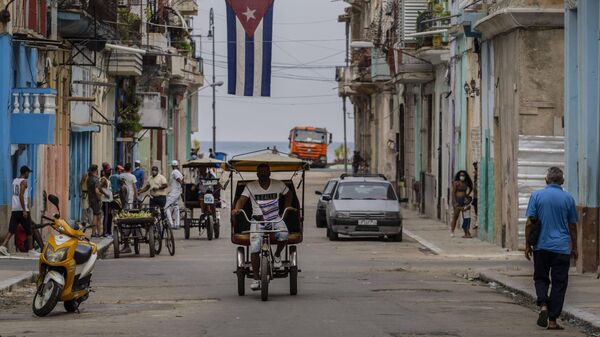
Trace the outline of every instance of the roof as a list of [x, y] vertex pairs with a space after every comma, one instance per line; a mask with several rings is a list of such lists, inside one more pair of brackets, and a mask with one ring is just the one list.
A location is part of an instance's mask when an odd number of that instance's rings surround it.
[[223, 161], [212, 158], [200, 158], [202, 159], [198, 159], [190, 161], [182, 165], [184, 168], [201, 167], [220, 167], [224, 169], [227, 169], [227, 163]]
[[308, 170], [309, 166], [307, 162], [297, 158], [292, 158], [279, 152], [267, 149], [265, 150], [243, 155], [239, 155], [232, 158], [229, 162], [230, 167], [234, 170], [240, 172], [255, 172], [260, 164], [264, 163], [269, 165], [272, 172], [279, 172]]

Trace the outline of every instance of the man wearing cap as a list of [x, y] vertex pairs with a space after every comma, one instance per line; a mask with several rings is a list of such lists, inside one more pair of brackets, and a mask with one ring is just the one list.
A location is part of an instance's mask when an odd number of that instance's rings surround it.
[[163, 175], [159, 173], [159, 170], [157, 166], [153, 166], [151, 170], [151, 177], [147, 180], [147, 184], [138, 192], [140, 193], [144, 193], [149, 190], [151, 198], [150, 201], [150, 208], [157, 208], [164, 209], [166, 202], [168, 183], [167, 185], [167, 180]]
[[30, 168], [26, 166], [22, 166], [20, 169], [20, 174], [19, 178], [14, 179], [12, 185], [12, 209], [9, 227], [9, 231], [0, 247], [0, 254], [2, 255], [9, 256], [7, 245], [12, 236], [16, 233], [17, 228], [20, 223], [26, 233], [27, 240], [28, 254], [33, 257], [39, 256], [39, 253], [33, 250], [32, 233], [31, 219], [29, 212], [29, 189], [27, 181], [30, 172], [32, 172]]
[[[167, 219], [170, 225], [174, 229], [179, 229], [180, 225], [179, 200], [183, 191], [182, 187], [183, 183], [183, 176], [179, 169], [179, 165], [177, 160], [172, 160], [172, 172], [170, 176], [170, 191], [167, 197], [165, 209], [167, 210]], [[173, 221], [172, 212], [175, 211], [175, 221]]]

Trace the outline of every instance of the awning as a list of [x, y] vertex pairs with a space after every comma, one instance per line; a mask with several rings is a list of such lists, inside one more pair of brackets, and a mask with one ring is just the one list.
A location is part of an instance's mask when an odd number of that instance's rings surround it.
[[246, 155], [241, 155], [233, 157], [229, 162], [230, 167], [234, 170], [240, 172], [256, 172], [258, 166], [264, 163], [269, 165], [272, 172], [292, 172], [304, 170], [308, 170], [309, 164], [301, 159], [293, 158], [275, 151], [266, 149], [267, 150]]
[[227, 163], [223, 161], [212, 158], [200, 158], [202, 159], [193, 160], [186, 163], [181, 166], [184, 168], [209, 167], [220, 167], [224, 169], [227, 169]]
[[99, 133], [101, 129], [100, 125], [96, 124], [83, 124], [85, 125], [79, 124], [73, 124], [72, 122], [71, 127], [71, 131], [74, 132], [90, 132]]

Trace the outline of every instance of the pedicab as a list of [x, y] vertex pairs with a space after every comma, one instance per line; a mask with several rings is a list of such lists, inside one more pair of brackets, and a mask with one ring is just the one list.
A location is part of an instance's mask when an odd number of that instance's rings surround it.
[[231, 183], [231, 207], [234, 207], [249, 182], [256, 180], [255, 175], [258, 166], [262, 164], [268, 164], [272, 173], [285, 176], [281, 181], [287, 186], [293, 195], [292, 207], [284, 210], [284, 200], [279, 200], [280, 218], [270, 223], [284, 221], [287, 227], [288, 237], [287, 244], [281, 256], [282, 268], [275, 268], [271, 244], [276, 244], [275, 235], [279, 230], [249, 230], [259, 226], [250, 226], [264, 222], [252, 217], [252, 209], [251, 202], [247, 202], [242, 212], [236, 215], [231, 215], [231, 240], [233, 244], [238, 245], [236, 254], [237, 264], [234, 272], [237, 276], [238, 296], [245, 296], [245, 278], [254, 279], [250, 258], [250, 235], [255, 233], [261, 236], [260, 266], [261, 298], [264, 302], [268, 300], [269, 286], [270, 281], [277, 278], [289, 278], [289, 291], [291, 295], [296, 295], [298, 291], [297, 284], [298, 273], [299, 273], [297, 245], [303, 241], [304, 200], [305, 192], [304, 184], [305, 180], [305, 172], [309, 167], [308, 163], [296, 158], [292, 158], [275, 150], [267, 149], [236, 156], [229, 161], [230, 178], [233, 182], [234, 174], [239, 177], [235, 185]]
[[[184, 235], [185, 239], [189, 239], [192, 228], [198, 228], [200, 237], [206, 232], [208, 240], [218, 239], [220, 235], [220, 213], [218, 210], [223, 206], [220, 196], [221, 192], [224, 188], [220, 183], [220, 178], [212, 176], [204, 176], [200, 173], [204, 171], [217, 170], [227, 170], [227, 163], [213, 158], [203, 158], [190, 161], [182, 166], [184, 170], [184, 207], [180, 213], [184, 228]], [[196, 218], [194, 210], [200, 210], [200, 215]]]

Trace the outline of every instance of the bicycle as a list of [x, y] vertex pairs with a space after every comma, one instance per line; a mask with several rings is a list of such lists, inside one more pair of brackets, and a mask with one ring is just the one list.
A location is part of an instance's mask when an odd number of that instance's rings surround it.
[[[163, 209], [159, 207], [147, 208], [152, 211], [155, 219], [155, 224], [154, 222], [155, 229], [154, 233], [155, 237], [154, 243], [155, 249], [155, 253], [159, 255], [162, 250], [162, 242], [163, 238], [168, 251], [172, 257], [175, 253], [175, 244], [174, 235], [172, 229], [168, 223], [166, 216], [166, 211], [171, 211], [167, 208]], [[151, 196], [146, 196], [143, 201], [145, 201], [147, 197], [154, 198]]]
[[[271, 245], [271, 234], [289, 232], [286, 230], [260, 229], [260, 224], [273, 224], [282, 222], [288, 211], [295, 211], [296, 209], [288, 206], [284, 211], [281, 217], [275, 221], [264, 221], [256, 220], [253, 216], [251, 220], [243, 209], [240, 211], [251, 225], [251, 228], [258, 228], [258, 230], [243, 231], [242, 234], [260, 234], [261, 236], [260, 264], [261, 296], [262, 301], [268, 301], [269, 282], [275, 278], [274, 271], [274, 256]], [[291, 281], [293, 284], [297, 284], [297, 270], [295, 273], [290, 272]], [[296, 295], [297, 289], [291, 289], [292, 295]], [[288, 268], [287, 265], [281, 268]]]

